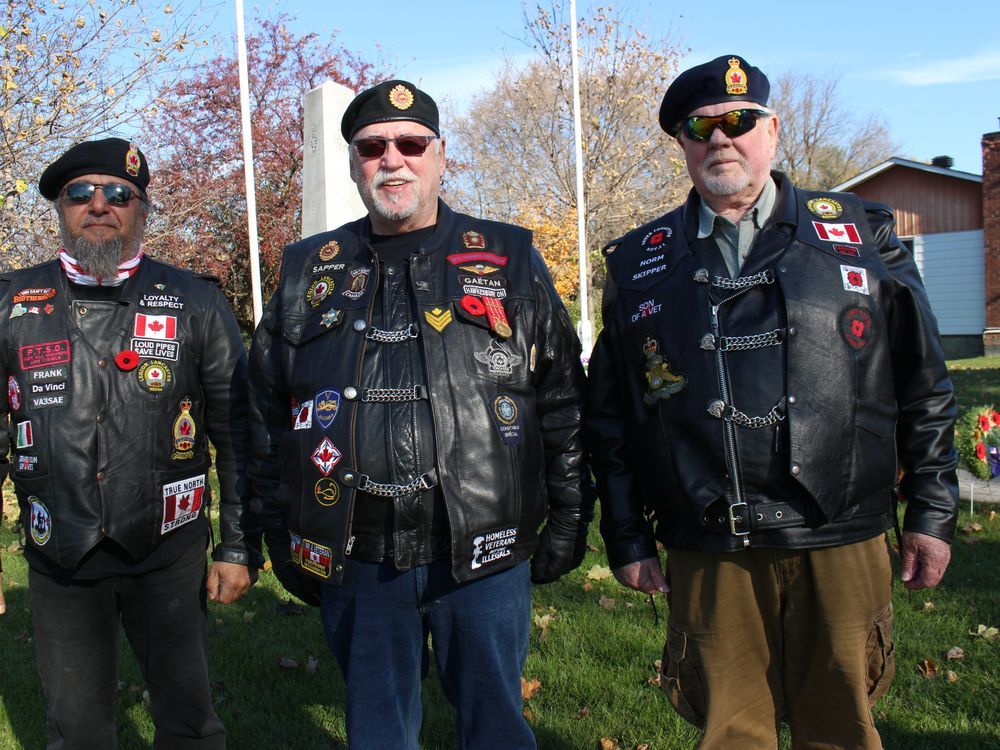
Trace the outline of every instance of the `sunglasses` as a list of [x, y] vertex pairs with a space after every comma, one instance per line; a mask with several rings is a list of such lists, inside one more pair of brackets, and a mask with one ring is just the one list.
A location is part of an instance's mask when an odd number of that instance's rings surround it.
[[432, 135], [408, 135], [394, 138], [374, 137], [365, 137], [354, 140], [353, 144], [360, 157], [367, 158], [381, 157], [386, 151], [390, 142], [395, 143], [397, 150], [405, 157], [422, 156], [431, 142], [439, 137]]
[[720, 128], [725, 135], [730, 138], [736, 138], [748, 132], [754, 128], [759, 118], [769, 116], [768, 112], [758, 109], [736, 109], [717, 116], [693, 116], [685, 118], [682, 122], [683, 132], [691, 139], [700, 142], [707, 142], [716, 128]]
[[65, 199], [71, 203], [84, 204], [91, 202], [97, 188], [101, 189], [105, 200], [109, 205], [122, 207], [127, 205], [133, 197], [138, 197], [137, 191], [127, 185], [119, 183], [109, 183], [100, 185], [78, 182], [65, 186], [63, 194]]

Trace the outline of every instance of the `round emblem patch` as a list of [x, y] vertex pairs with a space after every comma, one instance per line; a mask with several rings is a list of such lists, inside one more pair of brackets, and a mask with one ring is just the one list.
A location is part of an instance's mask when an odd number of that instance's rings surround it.
[[334, 291], [334, 282], [332, 278], [328, 276], [323, 276], [318, 279], [314, 280], [308, 289], [307, 294], [307, 300], [311, 307], [317, 307]]
[[389, 103], [399, 110], [405, 110], [412, 106], [414, 102], [414, 93], [400, 83], [390, 91], [388, 97]]
[[834, 219], [840, 217], [843, 213], [842, 205], [837, 201], [831, 198], [824, 197], [811, 199], [807, 203], [807, 207], [811, 213], [823, 219]]
[[137, 377], [138, 381], [142, 385], [150, 392], [158, 393], [163, 391], [166, 386], [172, 381], [172, 374], [167, 364], [160, 360], [150, 360], [145, 362], [138, 368]]
[[518, 410], [514, 401], [506, 395], [502, 395], [495, 399], [493, 405], [495, 414], [498, 420], [503, 424], [510, 425], [517, 421], [518, 414]]
[[662, 227], [658, 227], [648, 233], [644, 236], [641, 244], [644, 249], [648, 251], [654, 251], [660, 249], [659, 247], [664, 241], [672, 236], [672, 229], [667, 225]]
[[340, 497], [340, 489], [336, 481], [328, 477], [322, 477], [317, 481], [314, 489], [314, 493], [317, 501], [320, 505], [327, 507], [335, 505], [338, 501]]
[[340, 251], [339, 243], [335, 240], [332, 240], [325, 244], [319, 251], [319, 259], [323, 261], [329, 261], [336, 257]]
[[844, 339], [851, 348], [858, 350], [865, 348], [874, 334], [873, 321], [870, 312], [864, 308], [852, 307], [847, 309], [841, 314], [840, 323], [840, 330]]
[[52, 525], [52, 519], [45, 505], [36, 496], [30, 496], [28, 499], [30, 503], [31, 512], [30, 517], [30, 531], [31, 537], [34, 543], [39, 546], [43, 546], [48, 542], [51, 537]]
[[20, 409], [21, 405], [21, 389], [15, 377], [12, 375], [8, 377], [8, 401], [12, 411], [16, 411]]

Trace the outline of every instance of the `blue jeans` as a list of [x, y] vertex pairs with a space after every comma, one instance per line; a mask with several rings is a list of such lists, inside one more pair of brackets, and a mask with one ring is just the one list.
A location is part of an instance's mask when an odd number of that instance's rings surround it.
[[422, 716], [420, 682], [429, 660], [427, 635], [431, 636], [438, 673], [448, 699], [457, 711], [457, 747], [461, 750], [493, 749], [532, 750], [536, 747], [534, 736], [522, 715], [521, 676], [528, 649], [531, 597], [528, 563], [462, 585], [453, 581], [449, 562], [435, 563], [400, 572], [390, 562], [372, 563], [348, 560], [342, 586], [323, 585], [321, 611], [327, 641], [342, 670], [346, 685], [346, 726], [349, 745], [360, 750], [417, 750]]

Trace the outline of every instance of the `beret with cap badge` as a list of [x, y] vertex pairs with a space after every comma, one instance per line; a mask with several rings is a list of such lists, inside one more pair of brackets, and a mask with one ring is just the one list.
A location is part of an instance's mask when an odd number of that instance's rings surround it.
[[38, 184], [40, 193], [49, 200], [56, 200], [62, 187], [75, 177], [88, 174], [98, 174], [119, 177], [138, 187], [144, 194], [151, 179], [146, 157], [133, 142], [115, 137], [83, 142], [71, 147], [44, 170]]
[[438, 107], [430, 96], [409, 82], [401, 80], [391, 80], [379, 84], [358, 94], [348, 106], [342, 118], [341, 131], [345, 141], [349, 142], [357, 131], [369, 124], [393, 121], [411, 121], [419, 123], [431, 129], [436, 135], [440, 135]]
[[729, 101], [750, 101], [766, 107], [770, 88], [768, 79], [764, 73], [739, 56], [730, 54], [718, 57], [710, 61], [683, 71], [669, 86], [663, 98], [659, 112], [659, 123], [662, 129], [671, 135], [676, 135], [681, 121], [693, 111], [703, 106]]

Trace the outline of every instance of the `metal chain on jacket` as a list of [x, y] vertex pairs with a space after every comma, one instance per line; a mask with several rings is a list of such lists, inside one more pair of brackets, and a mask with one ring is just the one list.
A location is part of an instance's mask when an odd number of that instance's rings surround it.
[[720, 398], [710, 403], [707, 410], [711, 415], [736, 424], [748, 429], [760, 429], [784, 420], [785, 416], [780, 409], [780, 404], [775, 404], [767, 415], [752, 417], [732, 406], [727, 406]]
[[402, 330], [390, 331], [377, 328], [373, 326], [369, 327], [366, 333], [366, 338], [381, 343], [400, 343], [408, 340], [417, 338], [419, 331], [416, 323], [411, 323], [408, 327]]
[[357, 490], [363, 492], [380, 497], [391, 498], [409, 495], [422, 490], [430, 489], [435, 485], [426, 473], [404, 485], [398, 484], [373, 482], [368, 475], [361, 474]]
[[713, 279], [712, 285], [722, 289], [733, 290], [745, 290], [755, 286], [772, 284], [775, 278], [769, 268], [753, 275], [744, 277], [743, 276], [733, 279], [716, 275]]
[[783, 336], [783, 329], [775, 329], [768, 332], [744, 336], [720, 336], [718, 340], [718, 348], [722, 351], [737, 351], [757, 349], [781, 344]]
[[404, 388], [365, 388], [362, 393], [362, 402], [369, 403], [395, 403], [415, 401], [420, 400], [424, 395], [424, 387], [417, 385]]

